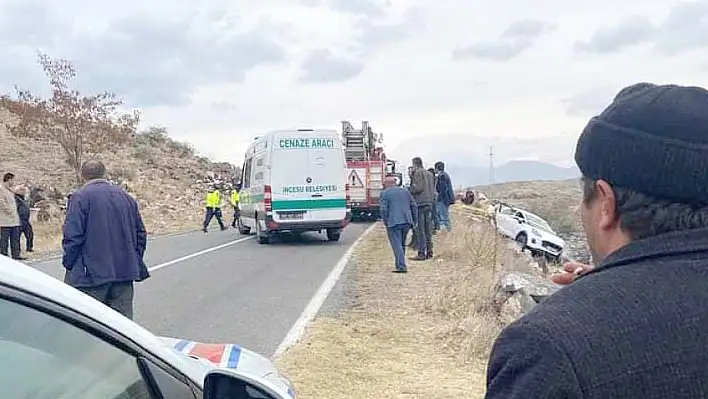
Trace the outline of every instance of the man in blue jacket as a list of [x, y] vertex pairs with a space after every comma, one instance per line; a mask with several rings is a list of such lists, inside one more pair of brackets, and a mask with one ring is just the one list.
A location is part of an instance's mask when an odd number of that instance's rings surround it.
[[449, 174], [445, 170], [445, 166], [443, 162], [439, 161], [434, 164], [436, 175], [436, 189], [437, 195], [435, 209], [439, 221], [439, 225], [445, 228], [449, 233], [451, 230], [451, 224], [449, 216], [449, 206], [455, 203], [455, 195]]
[[62, 264], [66, 269], [65, 282], [98, 300], [129, 318], [133, 317], [133, 283], [148, 278], [149, 274], [143, 259], [147, 241], [147, 235], [136, 201], [122, 189], [112, 184], [105, 179], [106, 168], [102, 162], [92, 160], [84, 163], [81, 170], [82, 176], [87, 183], [70, 197], [63, 229], [63, 255]]
[[386, 227], [389, 241], [394, 253], [395, 263], [395, 268], [394, 272], [401, 273], [406, 273], [407, 269], [405, 261], [405, 250], [404, 245], [407, 234], [417, 223], [418, 208], [411, 193], [404, 188], [397, 186], [394, 177], [390, 176], [385, 178], [384, 182], [385, 190], [381, 193], [379, 201], [382, 221]]

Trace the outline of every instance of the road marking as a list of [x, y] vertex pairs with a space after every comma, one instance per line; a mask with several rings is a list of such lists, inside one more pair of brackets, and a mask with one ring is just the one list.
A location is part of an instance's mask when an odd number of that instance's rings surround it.
[[167, 262], [150, 267], [148, 271], [152, 272], [172, 265], [186, 260], [194, 258], [198, 256], [218, 250], [244, 241], [255, 238], [255, 236], [250, 236], [242, 238], [213, 247], [178, 258]]
[[378, 223], [374, 223], [364, 231], [348, 249], [340, 259], [323, 282], [308, 304], [275, 351], [273, 358], [276, 359], [297, 343], [304, 333], [307, 326], [315, 317], [339, 279], [354, 251], [358, 245], [373, 229]]

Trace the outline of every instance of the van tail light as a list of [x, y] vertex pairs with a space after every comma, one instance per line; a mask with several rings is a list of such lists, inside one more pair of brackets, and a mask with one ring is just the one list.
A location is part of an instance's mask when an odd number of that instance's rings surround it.
[[345, 184], [345, 194], [346, 206], [349, 207], [350, 207], [351, 202], [350, 201], [350, 188], [349, 184]]
[[272, 212], [272, 193], [271, 186], [269, 185], [264, 185], [264, 203], [265, 211], [268, 212]]

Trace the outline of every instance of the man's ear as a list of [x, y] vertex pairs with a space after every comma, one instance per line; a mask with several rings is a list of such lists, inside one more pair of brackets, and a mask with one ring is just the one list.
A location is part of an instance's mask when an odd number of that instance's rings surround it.
[[616, 198], [611, 186], [605, 180], [598, 180], [595, 182], [596, 188], [596, 198], [599, 214], [599, 227], [606, 230], [614, 227], [618, 221], [617, 218], [617, 212], [616, 207], [617, 203]]

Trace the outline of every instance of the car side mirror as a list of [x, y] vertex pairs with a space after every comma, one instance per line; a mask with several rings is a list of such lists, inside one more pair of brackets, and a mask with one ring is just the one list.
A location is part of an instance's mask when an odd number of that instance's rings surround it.
[[228, 370], [214, 369], [207, 373], [204, 380], [203, 399], [290, 399], [283, 394], [280, 394], [266, 384]]

